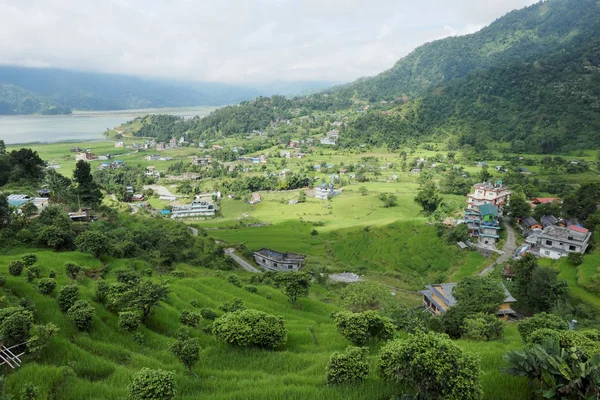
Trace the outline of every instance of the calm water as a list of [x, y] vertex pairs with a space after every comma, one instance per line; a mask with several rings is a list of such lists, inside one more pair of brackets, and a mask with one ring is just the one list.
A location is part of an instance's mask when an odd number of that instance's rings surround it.
[[107, 129], [112, 128], [136, 117], [151, 114], [166, 114], [190, 117], [197, 115], [204, 116], [216, 107], [185, 107], [181, 108], [149, 109], [137, 110], [82, 112], [75, 112], [71, 115], [61, 116], [24, 115], [18, 116], [0, 116], [0, 140], [4, 140], [6, 144], [41, 142], [53, 142], [91, 140], [98, 140], [103, 139], [103, 134]]

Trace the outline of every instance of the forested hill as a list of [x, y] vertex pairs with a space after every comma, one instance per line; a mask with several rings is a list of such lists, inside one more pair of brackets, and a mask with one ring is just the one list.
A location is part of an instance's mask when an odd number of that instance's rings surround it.
[[183, 82], [140, 78], [131, 76], [115, 75], [44, 68], [30, 68], [7, 66], [0, 66], [0, 114], [67, 113], [72, 109], [85, 110], [108, 110], [210, 105], [224, 105], [251, 99], [262, 93], [258, 90], [245, 87], [217, 83]]
[[446, 82], [467, 77], [471, 73], [516, 62], [523, 63], [541, 58], [558, 50], [581, 45], [600, 35], [600, 6], [596, 0], [548, 0], [523, 9], [510, 12], [480, 31], [474, 34], [438, 40], [421, 46], [405, 57], [399, 60], [391, 69], [371, 78], [363, 78], [353, 83], [331, 89], [330, 93], [372, 101], [397, 99], [403, 96], [415, 96]]

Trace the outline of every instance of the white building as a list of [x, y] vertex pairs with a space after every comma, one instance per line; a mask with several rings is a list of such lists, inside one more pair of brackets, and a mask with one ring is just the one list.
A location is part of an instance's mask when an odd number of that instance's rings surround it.
[[503, 205], [507, 205], [510, 199], [511, 192], [508, 187], [502, 184], [502, 180], [494, 183], [485, 182], [473, 185], [474, 191], [475, 192], [468, 195], [467, 206], [468, 209], [477, 209], [480, 205], [487, 204], [492, 204], [498, 208], [501, 215]]
[[208, 201], [204, 201], [194, 200], [189, 206], [179, 207], [173, 208], [171, 216], [172, 219], [181, 218], [197, 218], [214, 217], [216, 209], [215, 205]]
[[301, 268], [305, 258], [305, 256], [292, 253], [281, 253], [266, 249], [262, 249], [253, 253], [256, 263], [267, 270], [278, 271], [297, 271]]
[[537, 236], [537, 242], [535, 246], [539, 246], [539, 253], [541, 257], [556, 259], [564, 257], [573, 252], [584, 253], [589, 245], [589, 241], [592, 235], [590, 231], [580, 226], [571, 225], [567, 227], [553, 226], [546, 227], [541, 234]]
[[333, 185], [331, 184], [322, 184], [322, 185], [315, 187], [315, 198], [323, 200], [327, 200], [328, 198], [333, 197], [338, 194], [340, 192], [335, 190]]

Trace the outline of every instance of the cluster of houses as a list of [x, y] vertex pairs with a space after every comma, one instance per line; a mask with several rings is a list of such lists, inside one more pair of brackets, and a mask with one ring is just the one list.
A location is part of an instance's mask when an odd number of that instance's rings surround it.
[[325, 183], [315, 187], [315, 198], [323, 200], [327, 200], [339, 194], [341, 192], [338, 190], [336, 190], [333, 184], [325, 184]]
[[328, 132], [321, 140], [320, 138], [320, 144], [323, 145], [336, 145], [339, 138], [339, 132], [337, 129], [333, 129]]
[[255, 157], [239, 157], [238, 160], [239, 162], [257, 164], [264, 164], [268, 162], [268, 156], [263, 154], [259, 155], [261, 156]]
[[98, 168], [99, 170], [112, 169], [117, 169], [122, 167], [126, 164], [123, 161], [119, 160], [114, 160], [116, 161], [109, 162], [105, 162], [99, 165]]
[[7, 196], [8, 204], [16, 209], [18, 214], [21, 214], [22, 212], [21, 208], [26, 204], [30, 203], [34, 205], [37, 209], [38, 213], [48, 206], [50, 193], [47, 189], [43, 189], [39, 191], [40, 197], [31, 197], [27, 195], [21, 194], [10, 194]]

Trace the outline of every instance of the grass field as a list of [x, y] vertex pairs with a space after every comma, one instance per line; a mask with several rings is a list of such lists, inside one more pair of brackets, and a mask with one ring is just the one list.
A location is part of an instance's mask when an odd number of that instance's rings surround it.
[[[94, 280], [85, 278], [78, 282], [82, 297], [91, 301], [97, 311], [91, 333], [79, 333], [59, 310], [53, 295], [44, 297], [22, 277], [9, 277], [6, 286], [1, 291], [9, 300], [27, 296], [37, 305], [36, 323], [54, 322], [62, 330], [45, 351], [41, 362], [28, 360], [23, 367], [8, 375], [6, 386], [9, 394], [16, 394], [26, 382], [33, 382], [40, 390], [40, 399], [117, 399], [125, 397], [132, 374], [144, 366], [175, 371], [178, 390], [177, 399], [212, 398], [219, 399], [381, 399], [390, 397], [400, 389], [382, 381], [375, 374], [377, 345], [371, 349], [372, 372], [364, 384], [329, 388], [325, 381], [325, 366], [332, 352], [344, 349], [349, 343], [337, 333], [329, 315], [339, 307], [320, 300], [332, 297], [326, 289], [317, 287], [309, 298], [301, 300], [299, 309], [291, 308], [282, 293], [272, 287], [260, 286], [257, 294], [250, 293], [229, 283], [215, 271], [181, 265], [176, 269], [185, 271], [186, 278], [168, 277], [172, 291], [167, 302], [151, 316], [148, 326], [139, 329], [145, 339], [142, 346], [132, 339], [132, 334], [117, 329], [117, 317], [93, 301]], [[212, 336], [196, 328], [193, 333], [201, 342], [201, 357], [192, 375], [186, 374], [183, 367], [168, 350], [179, 324], [178, 317], [181, 310], [193, 309], [189, 302], [195, 299], [201, 307], [214, 307], [235, 297], [241, 297], [247, 306], [283, 317], [289, 332], [288, 341], [282, 350], [271, 351], [232, 348], [216, 342]], [[459, 346], [481, 355], [486, 399], [525, 399], [523, 379], [501, 375], [498, 371], [504, 352], [521, 346], [514, 326], [508, 325], [505, 340], [493, 345], [460, 341]], [[69, 282], [63, 271], [64, 262], [71, 261], [90, 267], [99, 267], [99, 260], [77, 252], [57, 253], [37, 250], [43, 277], [52, 269], [58, 272], [59, 288]], [[6, 273], [6, 264], [28, 249], [16, 249], [0, 257], [0, 273]], [[110, 260], [111, 270], [132, 264], [126, 260]], [[137, 268], [144, 268], [145, 264], [137, 261]], [[308, 330], [314, 328], [316, 341]], [[498, 381], [506, 389], [499, 392]], [[269, 301], [265, 297], [266, 292], [273, 296]], [[109, 272], [107, 279], [112, 281], [113, 275]], [[242, 278], [249, 274], [239, 273]]]

